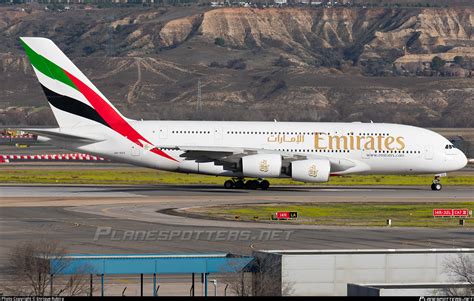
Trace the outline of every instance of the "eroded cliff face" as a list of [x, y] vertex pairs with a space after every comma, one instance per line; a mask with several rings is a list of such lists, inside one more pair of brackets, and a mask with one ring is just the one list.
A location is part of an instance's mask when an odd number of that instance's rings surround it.
[[[5, 30], [3, 35], [12, 37], [26, 33], [46, 33], [54, 35], [74, 36], [73, 44], [85, 42], [89, 39], [99, 42], [104, 41], [111, 35], [119, 39], [115, 42], [123, 47], [118, 54], [125, 55], [130, 53], [146, 55], [161, 47], [176, 47], [191, 39], [213, 44], [216, 38], [223, 38], [226, 46], [241, 49], [273, 47], [299, 51], [303, 53], [312, 53], [321, 48], [360, 48], [362, 55], [380, 55], [386, 50], [404, 50], [409, 53], [433, 53], [447, 47], [474, 47], [474, 8], [394, 9], [375, 8], [371, 9], [353, 8], [311, 9], [300, 9], [292, 8], [282, 9], [222, 8], [170, 19], [163, 17], [167, 11], [154, 12], [144, 11], [119, 12], [112, 14], [108, 12], [70, 12], [50, 15], [44, 12], [4, 11], [0, 14], [0, 29]], [[144, 47], [144, 43], [136, 41], [148, 41], [151, 47]], [[73, 26], [78, 28], [74, 31], [66, 31]], [[53, 24], [47, 26], [46, 21]]]
[[[346, 8], [324, 9], [268, 9], [224, 8], [195, 11], [158, 9], [148, 10], [102, 10], [55, 13], [0, 10], [0, 89], [4, 92], [0, 99], [0, 123], [25, 123], [54, 124], [51, 114], [37, 115], [37, 107], [47, 105], [18, 40], [20, 36], [45, 36], [54, 40], [121, 111], [131, 118], [166, 119], [201, 118], [223, 120], [261, 120], [330, 121], [367, 121], [398, 122], [427, 126], [474, 126], [474, 82], [470, 74], [473, 64], [468, 61], [474, 58], [474, 8], [450, 9], [350, 9]], [[455, 67], [461, 70], [455, 77], [412, 77], [421, 70], [432, 76], [429, 63], [435, 55], [452, 62], [456, 56], [463, 56], [465, 63]], [[198, 77], [202, 83], [203, 115], [196, 117], [196, 94]], [[24, 107], [19, 114], [14, 107]]]
[[[203, 13], [201, 23], [194, 37], [212, 44], [216, 38], [222, 38], [227, 46], [240, 49], [267, 48], [277, 48], [301, 55], [302, 59], [321, 55], [317, 50], [324, 48], [345, 50], [345, 59], [359, 59], [380, 58], [391, 61], [408, 55], [444, 53], [453, 48], [463, 48], [462, 55], [474, 56], [474, 9], [467, 8], [459, 9], [407, 9], [403, 10], [385, 9], [352, 9], [346, 8], [310, 10], [306, 9], [272, 9], [224, 8]], [[174, 33], [174, 38], [167, 38], [166, 47], [179, 45], [189, 38], [192, 29], [187, 19], [170, 21], [166, 26], [166, 31]]]

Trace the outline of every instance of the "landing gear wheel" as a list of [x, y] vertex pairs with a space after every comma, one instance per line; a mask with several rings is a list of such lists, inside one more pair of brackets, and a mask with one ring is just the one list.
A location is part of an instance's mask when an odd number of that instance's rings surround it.
[[240, 180], [235, 181], [235, 188], [240, 189], [244, 188], [244, 184], [243, 180], [239, 179]]
[[259, 184], [257, 180], [247, 180], [249, 181], [245, 182], [245, 188], [247, 189], [256, 190], [258, 188], [258, 184]]
[[235, 187], [234, 181], [230, 180], [226, 180], [228, 181], [225, 181], [224, 186], [224, 188], [229, 189], [231, 189]]
[[265, 180], [263, 180], [259, 183], [259, 187], [263, 190], [268, 190], [268, 189], [270, 185], [269, 181]]
[[440, 182], [440, 176], [436, 175], [433, 180], [433, 181], [431, 185], [431, 189], [435, 191], [440, 191], [442, 188], [442, 186]]

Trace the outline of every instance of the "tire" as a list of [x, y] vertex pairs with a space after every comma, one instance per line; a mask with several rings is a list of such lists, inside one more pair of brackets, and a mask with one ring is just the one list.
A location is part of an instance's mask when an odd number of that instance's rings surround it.
[[244, 188], [246, 189], [250, 189], [250, 186], [251, 180], [247, 180], [244, 184]]
[[241, 180], [239, 180], [234, 183], [235, 184], [235, 188], [240, 189], [244, 188], [244, 182]]
[[229, 189], [230, 189], [234, 188], [235, 185], [233, 181], [232, 180], [228, 180], [224, 182], [224, 188]]
[[431, 189], [435, 191], [440, 191], [442, 189], [442, 185], [439, 183], [435, 184], [434, 182], [431, 186]]
[[268, 189], [270, 185], [269, 181], [265, 180], [263, 180], [259, 183], [259, 187], [263, 190], [268, 190]]
[[249, 180], [251, 181], [247, 181], [246, 185], [248, 182], [248, 189], [255, 190], [258, 188], [259, 184], [257, 180]]

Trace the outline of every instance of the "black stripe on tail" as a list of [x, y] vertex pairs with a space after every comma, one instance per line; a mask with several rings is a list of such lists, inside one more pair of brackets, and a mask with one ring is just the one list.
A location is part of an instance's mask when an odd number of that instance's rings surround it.
[[42, 85], [41, 85], [49, 103], [56, 108], [63, 111], [100, 123], [108, 127], [110, 127], [104, 119], [91, 107], [81, 102], [70, 97], [58, 94]]

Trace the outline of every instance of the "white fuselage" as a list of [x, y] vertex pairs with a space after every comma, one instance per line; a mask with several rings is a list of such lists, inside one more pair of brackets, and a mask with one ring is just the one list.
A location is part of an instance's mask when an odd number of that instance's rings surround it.
[[[459, 169], [467, 164], [466, 156], [443, 137], [431, 131], [410, 126], [392, 124], [271, 122], [157, 121], [137, 121], [126, 119], [51, 40], [40, 37], [22, 37], [21, 41], [60, 128], [52, 129], [29, 129], [29, 131], [50, 138], [52, 142], [65, 148], [93, 154], [114, 160], [146, 167], [179, 172], [253, 178], [290, 177], [294, 180], [313, 183], [329, 181], [329, 175], [354, 174], [407, 174], [442, 173]], [[263, 190], [268, 188], [269, 182], [251, 180], [244, 183], [254, 190], [257, 181]], [[238, 179], [237, 183], [226, 181], [224, 187], [242, 187], [242, 179]], [[441, 189], [440, 184], [435, 181], [431, 189]]]
[[[182, 147], [217, 149], [225, 147], [230, 148], [255, 149], [281, 152], [284, 155], [299, 155], [303, 158], [326, 158], [338, 166], [344, 166], [345, 159], [357, 163], [354, 167], [331, 170], [331, 174], [423, 174], [442, 173], [457, 170], [464, 167], [467, 162], [465, 155], [459, 150], [453, 147], [448, 148], [451, 144], [448, 140], [435, 132], [412, 126], [378, 123], [314, 123], [292, 122], [229, 122], [207, 121], [132, 121], [131, 125], [155, 146], [160, 148], [176, 160], [171, 160], [150, 152], [145, 148], [139, 147], [111, 129], [101, 126], [75, 127], [73, 133], [91, 137], [101, 138], [101, 142], [83, 145], [79, 142], [63, 142], [61, 146], [79, 151], [91, 153], [118, 161], [162, 170], [238, 177], [243, 175], [238, 171], [226, 170], [220, 165], [216, 165], [212, 162], [199, 163], [193, 160], [184, 160], [180, 155], [184, 154]], [[67, 132], [67, 127], [60, 131]]]

